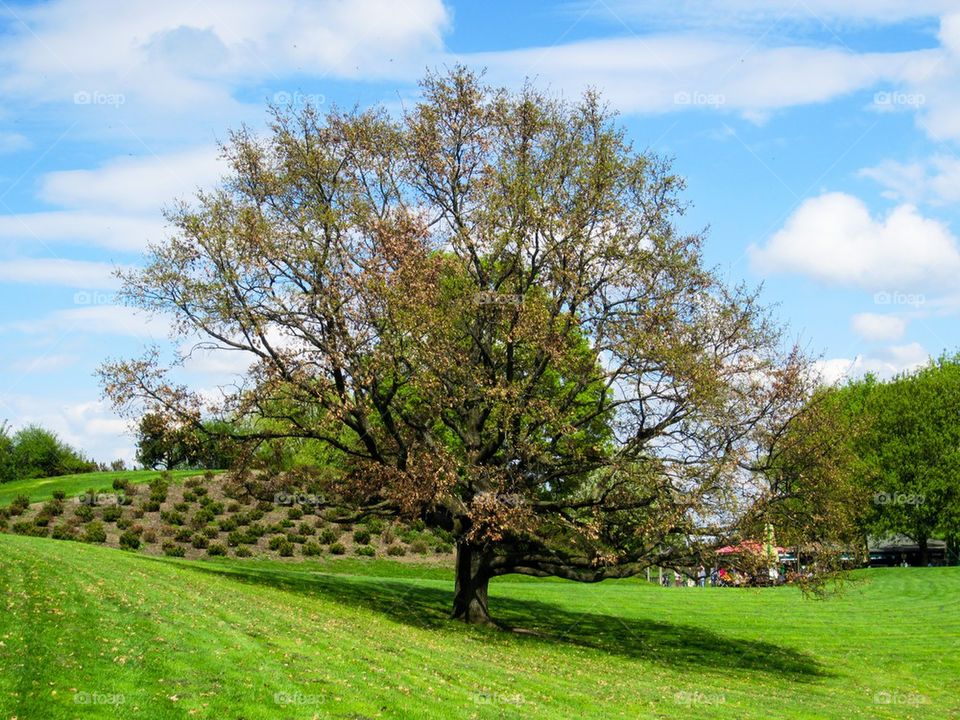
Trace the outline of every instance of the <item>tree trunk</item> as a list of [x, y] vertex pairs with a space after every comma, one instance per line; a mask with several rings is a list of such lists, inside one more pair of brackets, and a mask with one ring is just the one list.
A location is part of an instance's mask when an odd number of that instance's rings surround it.
[[486, 553], [477, 548], [465, 543], [458, 543], [456, 555], [456, 579], [452, 618], [460, 619], [470, 624], [495, 625], [489, 614], [488, 607], [488, 585], [490, 577]]
[[928, 540], [926, 536], [918, 538], [919, 560], [920, 567], [925, 567], [928, 563]]

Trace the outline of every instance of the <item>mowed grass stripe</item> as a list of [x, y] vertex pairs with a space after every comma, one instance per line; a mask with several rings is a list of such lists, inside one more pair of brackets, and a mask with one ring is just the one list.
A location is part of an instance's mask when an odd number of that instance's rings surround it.
[[[0, 623], [0, 718], [144, 717], [149, 718], [475, 717], [732, 718], [948, 718], [960, 714], [957, 697], [960, 575], [956, 569], [898, 569], [860, 573], [866, 580], [827, 602], [806, 600], [791, 588], [749, 591], [658, 587], [634, 580], [588, 586], [507, 578], [492, 583], [491, 603], [497, 617], [529, 633], [500, 633], [447, 622], [451, 585], [443, 569], [354, 560], [308, 563], [164, 560], [82, 544], [0, 535], [0, 585], [6, 604]], [[124, 705], [75, 705], [72, 691], [124, 696]], [[877, 692], [890, 694], [891, 704], [876, 703]]]

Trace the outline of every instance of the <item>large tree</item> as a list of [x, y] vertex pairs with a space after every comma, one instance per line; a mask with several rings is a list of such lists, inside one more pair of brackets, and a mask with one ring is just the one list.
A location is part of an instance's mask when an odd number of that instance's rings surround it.
[[294, 437], [322, 441], [342, 457], [342, 472], [330, 481], [328, 496], [361, 512], [415, 516], [454, 533], [457, 553], [453, 616], [488, 623], [488, 580], [513, 572], [591, 582], [635, 574], [652, 565], [681, 567], [700, 562], [709, 548], [736, 536], [746, 515], [776, 505], [778, 490], [766, 471], [807, 400], [813, 377], [803, 354], [787, 346], [753, 290], [728, 286], [702, 262], [701, 236], [678, 233], [682, 184], [662, 158], [635, 149], [595, 93], [569, 104], [527, 88], [516, 94], [487, 87], [472, 72], [461, 68], [423, 81], [422, 100], [397, 119], [381, 109], [354, 112], [274, 109], [269, 134], [236, 131], [222, 150], [233, 171], [218, 188], [169, 213], [177, 233], [153, 250], [146, 268], [126, 274], [122, 296], [132, 305], [173, 315], [183, 337], [200, 336], [207, 347], [247, 352], [255, 359], [245, 383], [217, 402], [169, 380], [158, 350], [139, 360], [111, 362], [101, 368], [105, 390], [123, 412], [155, 411], [198, 426], [204, 417], [257, 418], [244, 434], [255, 439]]
[[850, 383], [836, 393], [849, 415], [858, 417], [862, 430], [849, 445], [861, 459], [858, 473], [867, 494], [862, 521], [868, 531], [878, 535], [894, 533], [905, 535], [918, 543], [921, 563], [927, 563], [928, 539], [940, 535], [947, 538], [954, 554], [960, 533], [960, 376], [960, 356], [945, 356], [919, 369], [882, 382], [871, 376]]

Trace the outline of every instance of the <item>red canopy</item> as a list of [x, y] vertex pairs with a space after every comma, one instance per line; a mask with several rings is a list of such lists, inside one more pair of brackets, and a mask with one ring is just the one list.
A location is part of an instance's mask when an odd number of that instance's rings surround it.
[[[730, 545], [719, 548], [715, 552], [719, 555], [727, 555], [738, 554], [742, 552], [751, 552], [757, 554], [762, 554], [765, 548], [764, 544], [757, 541], [748, 541], [743, 542], [738, 545]], [[786, 552], [786, 548], [776, 546], [777, 554], [781, 554]]]

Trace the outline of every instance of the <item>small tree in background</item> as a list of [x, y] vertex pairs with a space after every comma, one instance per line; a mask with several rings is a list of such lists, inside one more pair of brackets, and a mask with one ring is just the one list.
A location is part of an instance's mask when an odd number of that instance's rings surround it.
[[97, 467], [96, 463], [86, 459], [77, 451], [64, 442], [53, 432], [36, 425], [30, 425], [16, 432], [10, 439], [10, 450], [13, 468], [13, 479], [24, 479], [95, 471]]
[[946, 538], [954, 555], [960, 535], [960, 386], [960, 356], [945, 356], [915, 372], [902, 374], [887, 382], [880, 382], [872, 376], [852, 382], [837, 392], [838, 399], [851, 417], [856, 417], [864, 430], [849, 445], [861, 460], [858, 473], [864, 492], [862, 523], [867, 531], [877, 535], [902, 534], [914, 540], [919, 546], [921, 563], [926, 564], [928, 540], [938, 535]]
[[[682, 184], [661, 158], [635, 151], [595, 93], [569, 104], [527, 88], [517, 95], [487, 87], [468, 70], [426, 78], [421, 102], [398, 121], [381, 110], [354, 113], [276, 110], [269, 137], [238, 131], [223, 151], [233, 170], [218, 189], [171, 213], [176, 236], [154, 249], [147, 268], [124, 275], [127, 303], [176, 316], [179, 332], [215, 348], [246, 351], [255, 361], [244, 384], [218, 402], [169, 381], [158, 350], [139, 360], [111, 362], [100, 369], [106, 393], [122, 413], [157, 412], [169, 425], [201, 427], [211, 417], [234, 421], [236, 433], [251, 441], [300, 438], [327, 445], [343, 459], [341, 473], [329, 480], [328, 497], [362, 512], [415, 517], [454, 534], [457, 553], [453, 616], [489, 624], [487, 586], [492, 577], [515, 573], [592, 582], [637, 574], [652, 565], [679, 567], [699, 564], [708, 550], [741, 534], [745, 520], [786, 497], [767, 472], [789, 425], [803, 415], [815, 380], [807, 357], [787, 346], [753, 291], [727, 285], [702, 263], [701, 238], [676, 231]], [[835, 518], [827, 505], [815, 530], [820, 538], [831, 534]], [[796, 462], [820, 463], [824, 456], [810, 452]], [[827, 488], [828, 466], [816, 487]]]

